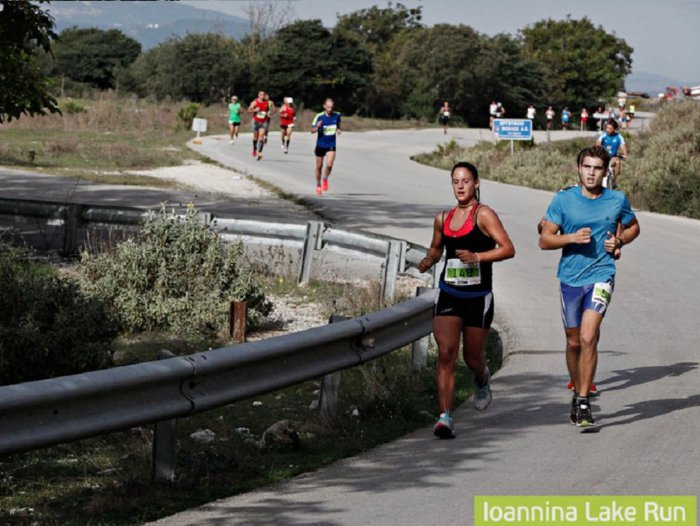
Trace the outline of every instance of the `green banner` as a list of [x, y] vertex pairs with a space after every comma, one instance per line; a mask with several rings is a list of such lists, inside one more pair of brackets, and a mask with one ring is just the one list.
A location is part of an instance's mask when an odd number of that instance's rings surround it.
[[695, 496], [545, 496], [535, 495], [531, 496], [478, 496], [474, 498], [474, 526], [565, 526], [569, 525], [582, 526], [697, 526], [697, 505]]

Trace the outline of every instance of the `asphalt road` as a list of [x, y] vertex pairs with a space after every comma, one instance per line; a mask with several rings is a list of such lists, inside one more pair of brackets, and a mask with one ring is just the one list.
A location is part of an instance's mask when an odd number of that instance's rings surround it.
[[[516, 246], [517, 256], [512, 260], [494, 265], [497, 323], [506, 330], [507, 362], [493, 379], [494, 401], [488, 410], [479, 414], [467, 404], [455, 414], [458, 437], [450, 441], [435, 440], [429, 427], [359, 456], [267, 488], [217, 502], [157, 522], [168, 525], [275, 524], [472, 524], [474, 496], [508, 494], [634, 495], [655, 494], [698, 495], [700, 488], [700, 408], [698, 343], [700, 339], [700, 289], [697, 270], [700, 257], [700, 221], [638, 212], [642, 235], [624, 250], [618, 266], [615, 296], [603, 326], [596, 382], [602, 394], [593, 405], [599, 432], [583, 434], [567, 422], [570, 405], [563, 351], [564, 341], [555, 273], [559, 251], [539, 251], [535, 226], [551, 198], [552, 193], [482, 181], [482, 201], [496, 209]], [[434, 214], [453, 203], [448, 173], [413, 163], [408, 157], [452, 138], [467, 144], [489, 137], [485, 130], [451, 130], [446, 138], [440, 130], [345, 133], [339, 138], [338, 155], [329, 193], [319, 198], [314, 195], [312, 135], [296, 133], [288, 156], [280, 152], [278, 134], [271, 133], [263, 162], [252, 159], [249, 135], [233, 146], [222, 137], [206, 137], [197, 149], [214, 159], [314, 201], [326, 216], [341, 226], [359, 228], [429, 245]]]

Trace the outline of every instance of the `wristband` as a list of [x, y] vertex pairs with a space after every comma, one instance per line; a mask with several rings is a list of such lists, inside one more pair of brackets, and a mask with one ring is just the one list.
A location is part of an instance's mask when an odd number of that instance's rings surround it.
[[621, 247], [625, 244], [621, 237], [616, 237], [617, 242], [618, 240], [619, 246], [618, 248], [623, 248]]

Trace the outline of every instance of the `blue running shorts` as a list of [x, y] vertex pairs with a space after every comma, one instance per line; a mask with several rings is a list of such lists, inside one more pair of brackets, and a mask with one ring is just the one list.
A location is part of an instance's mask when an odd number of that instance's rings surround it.
[[564, 283], [560, 283], [560, 292], [562, 308], [562, 317], [565, 328], [573, 328], [580, 327], [584, 310], [590, 309], [598, 313], [604, 317], [611, 300], [614, 289], [614, 279], [606, 282], [601, 282], [577, 287], [568, 285]]

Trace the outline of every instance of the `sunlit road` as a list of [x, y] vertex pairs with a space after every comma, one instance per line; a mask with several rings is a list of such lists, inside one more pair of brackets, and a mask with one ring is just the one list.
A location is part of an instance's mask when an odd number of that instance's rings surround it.
[[[516, 259], [494, 266], [497, 324], [505, 331], [508, 359], [493, 381], [494, 401], [488, 410], [479, 414], [467, 404], [455, 414], [458, 437], [451, 441], [437, 441], [427, 428], [375, 450], [281, 484], [222, 501], [163, 520], [161, 524], [401, 524], [472, 524], [474, 495], [503, 494], [676, 494], [697, 495], [700, 489], [700, 448], [696, 445], [700, 431], [700, 379], [698, 349], [700, 338], [700, 288], [697, 269], [700, 258], [700, 222], [640, 212], [641, 237], [625, 249], [618, 267], [615, 296], [603, 328], [596, 382], [603, 393], [593, 407], [600, 424], [597, 433], [581, 434], [567, 422], [570, 403], [563, 353], [564, 341], [555, 273], [559, 253], [539, 251], [535, 227], [553, 194], [483, 181], [482, 201], [497, 210], [517, 247]], [[411, 162], [410, 156], [453, 138], [468, 145], [490, 136], [485, 130], [451, 130], [446, 138], [440, 130], [345, 133], [339, 139], [339, 151], [329, 193], [318, 199], [314, 194], [312, 140], [310, 134], [296, 133], [289, 155], [281, 153], [278, 134], [272, 133], [262, 162], [252, 159], [249, 135], [231, 147], [223, 137], [207, 137], [198, 149], [214, 159], [314, 201], [326, 217], [340, 225], [381, 233], [428, 245], [435, 213], [453, 204], [448, 173]]]

